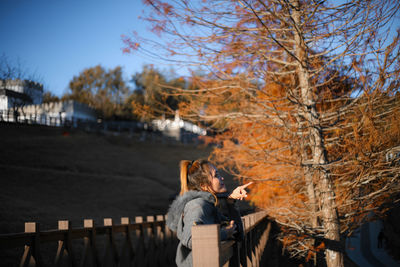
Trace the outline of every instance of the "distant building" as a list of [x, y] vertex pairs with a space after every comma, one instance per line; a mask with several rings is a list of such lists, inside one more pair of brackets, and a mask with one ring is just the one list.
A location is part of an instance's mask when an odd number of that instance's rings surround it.
[[0, 110], [4, 110], [11, 109], [28, 104], [41, 104], [43, 100], [43, 86], [42, 84], [27, 80], [21, 80], [18, 79], [14, 80], [0, 80]]
[[91, 121], [93, 122], [97, 120], [97, 115], [94, 109], [90, 108], [88, 105], [84, 104], [71, 100], [57, 102], [45, 103], [38, 105], [30, 105], [24, 106], [21, 110], [21, 119], [31, 120], [40, 124], [45, 124], [58, 125], [63, 124], [67, 121], [72, 123], [74, 125], [80, 121]]
[[0, 120], [13, 122], [18, 121], [26, 121], [34, 123], [58, 126], [70, 121], [74, 125], [80, 121], [97, 121], [97, 116], [95, 110], [84, 104], [72, 100], [47, 103], [43, 103], [43, 86], [42, 84], [27, 80], [20, 80], [0, 80]]
[[202, 136], [207, 135], [207, 131], [205, 129], [198, 126], [192, 123], [182, 120], [179, 115], [179, 111], [176, 111], [174, 120], [166, 119], [153, 120], [152, 123], [153, 128], [162, 132], [166, 136], [170, 137], [178, 141], [186, 142], [185, 141], [190, 142], [194, 137], [202, 135]]

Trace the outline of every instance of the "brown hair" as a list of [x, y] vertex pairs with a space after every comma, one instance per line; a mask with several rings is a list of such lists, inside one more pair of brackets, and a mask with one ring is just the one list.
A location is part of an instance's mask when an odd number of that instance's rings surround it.
[[189, 190], [204, 191], [203, 186], [209, 186], [210, 184], [211, 171], [210, 166], [210, 162], [206, 160], [196, 160], [192, 161], [186, 160], [182, 160], [180, 163], [180, 174], [181, 188], [180, 195], [182, 195]]

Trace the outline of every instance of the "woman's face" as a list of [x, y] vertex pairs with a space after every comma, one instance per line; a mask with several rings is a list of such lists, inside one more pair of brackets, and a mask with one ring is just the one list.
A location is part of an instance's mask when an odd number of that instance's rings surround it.
[[227, 189], [223, 181], [224, 181], [224, 178], [219, 174], [218, 170], [214, 166], [210, 164], [211, 178], [211, 188], [214, 192], [215, 193], [222, 193], [227, 192]]

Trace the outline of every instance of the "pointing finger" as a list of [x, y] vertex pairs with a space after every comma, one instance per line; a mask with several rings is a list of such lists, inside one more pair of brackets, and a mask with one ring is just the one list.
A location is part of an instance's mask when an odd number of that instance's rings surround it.
[[241, 186], [242, 189], [243, 187], [243, 189], [254, 183], [255, 182], [250, 182], [246, 184]]

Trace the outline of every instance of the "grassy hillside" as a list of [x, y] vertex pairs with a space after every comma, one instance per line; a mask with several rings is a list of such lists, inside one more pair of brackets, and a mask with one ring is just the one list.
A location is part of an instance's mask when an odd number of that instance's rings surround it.
[[63, 129], [24, 125], [0, 124], [0, 233], [23, 232], [25, 221], [33, 221], [41, 223], [41, 229], [53, 229], [57, 227], [57, 220], [70, 219], [73, 226], [81, 226], [85, 218], [94, 219], [96, 224], [101, 225], [104, 217], [114, 218], [118, 224], [121, 216], [129, 217], [160, 214], [165, 214], [169, 205], [171, 196], [177, 192], [179, 186], [178, 171], [178, 164], [181, 159], [192, 159], [208, 156], [211, 149], [179, 144], [172, 145], [138, 141], [139, 138], [117, 137], [108, 137], [76, 131], [65, 133]]

